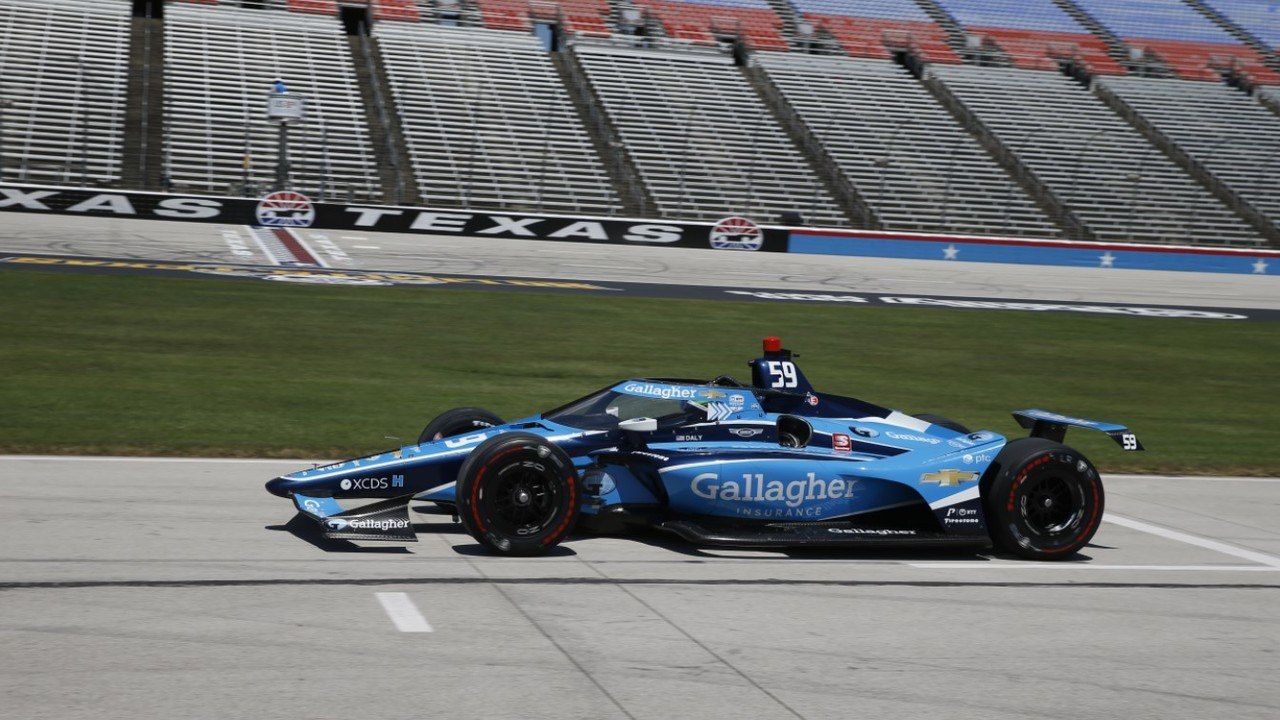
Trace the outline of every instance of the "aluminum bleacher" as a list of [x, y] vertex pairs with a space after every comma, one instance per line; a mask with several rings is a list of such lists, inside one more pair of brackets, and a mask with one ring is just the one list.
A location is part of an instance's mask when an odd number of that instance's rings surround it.
[[739, 214], [775, 222], [783, 212], [799, 212], [810, 224], [846, 226], [849, 221], [824, 188], [743, 75], [728, 57], [715, 53], [657, 51], [579, 44], [573, 50], [608, 118], [622, 140], [662, 217], [713, 220]]
[[721, 38], [732, 36], [741, 38], [748, 47], [758, 50], [787, 50], [789, 46], [783, 35], [781, 18], [775, 13], [766, 0], [634, 0], [635, 5], [660, 21], [667, 36], [679, 40], [686, 40], [696, 43], [713, 45]]
[[1075, 213], [1100, 240], [1166, 243], [1196, 243], [1245, 246], [1262, 244], [1261, 236], [1088, 90], [1059, 72], [967, 66], [935, 66], [930, 70], [978, 121], [1033, 172], [1040, 182]]
[[1030, 69], [1056, 70], [1062, 61], [1073, 60], [1082, 65], [1092, 74], [1123, 74], [1125, 69], [1109, 56], [1106, 44], [1050, 0], [936, 0], [958, 22], [969, 36], [986, 39], [996, 44], [1015, 66]]
[[[277, 159], [277, 128], [265, 118], [266, 99], [275, 77], [284, 79], [290, 91], [306, 98], [306, 122], [291, 130], [289, 147], [295, 188], [319, 196], [350, 193], [359, 198], [374, 198], [378, 192], [376, 165], [349, 47], [337, 19], [299, 13], [175, 3], [167, 8], [165, 24], [167, 173], [175, 187], [221, 192], [244, 181], [246, 174], [250, 183], [271, 184]], [[250, 167], [246, 170], [246, 144]]]
[[1206, 4], [1229, 20], [1273, 49], [1280, 50], [1280, 4], [1275, 0], [1203, 0]]
[[609, 214], [621, 207], [606, 173], [550, 59], [533, 35], [475, 28], [457, 29], [426, 24], [380, 23], [374, 29], [398, 109], [415, 176], [425, 204], [431, 205]]
[[912, 75], [901, 66], [889, 60], [791, 54], [763, 54], [757, 58], [770, 79], [877, 214], [887, 230], [942, 232], [1050, 237], [1060, 234], [1057, 228], [1013, 180]]
[[958, 63], [962, 61], [949, 45], [945, 31], [928, 16], [921, 7], [911, 0], [789, 0], [801, 17], [832, 36], [850, 56], [889, 59], [896, 50], [912, 48], [928, 63]]
[[1176, 76], [1183, 79], [1218, 81], [1228, 69], [1259, 84], [1280, 84], [1280, 75], [1266, 67], [1261, 56], [1253, 49], [1243, 44], [1207, 17], [1179, 0], [1072, 0], [1077, 5], [1131, 47], [1155, 56]]
[[1107, 78], [1100, 83], [1120, 98], [1124, 104], [1152, 125], [1156, 130], [1270, 219], [1273, 225], [1280, 229], [1280, 119], [1249, 97], [1225, 85], [1170, 79], [1133, 78]]
[[15, 0], [0, 0], [0, 100], [5, 106], [0, 108], [0, 168], [3, 179], [48, 182], [100, 184], [120, 181], [125, 121], [130, 19], [130, 4], [122, 0], [49, 0], [38, 3]]

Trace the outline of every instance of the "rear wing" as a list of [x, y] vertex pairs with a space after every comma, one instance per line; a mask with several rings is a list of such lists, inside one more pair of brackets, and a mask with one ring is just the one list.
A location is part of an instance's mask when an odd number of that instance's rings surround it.
[[1143, 451], [1144, 448], [1133, 432], [1125, 426], [1116, 424], [1072, 417], [1037, 409], [1026, 409], [1012, 412], [1013, 416], [1020, 426], [1030, 430], [1030, 436], [1048, 439], [1060, 443], [1064, 438], [1068, 427], [1079, 427], [1097, 430], [1109, 436], [1125, 451]]

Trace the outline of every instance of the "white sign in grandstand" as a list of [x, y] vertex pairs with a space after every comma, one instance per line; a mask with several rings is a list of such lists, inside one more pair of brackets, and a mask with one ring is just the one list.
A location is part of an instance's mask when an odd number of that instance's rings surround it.
[[305, 98], [296, 95], [272, 93], [268, 95], [267, 104], [268, 117], [272, 120], [283, 123], [298, 122], [305, 120]]

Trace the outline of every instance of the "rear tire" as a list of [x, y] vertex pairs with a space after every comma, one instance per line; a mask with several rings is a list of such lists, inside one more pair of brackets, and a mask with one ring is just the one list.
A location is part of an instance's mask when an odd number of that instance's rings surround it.
[[418, 437], [418, 444], [458, 435], [468, 432], [484, 430], [505, 423], [500, 417], [484, 409], [473, 407], [463, 407], [446, 411], [428, 423]]
[[989, 485], [984, 482], [983, 503], [992, 540], [998, 548], [1027, 559], [1040, 560], [1060, 560], [1071, 556], [1090, 541], [1097, 529], [1104, 511], [1105, 498], [1102, 483], [1096, 468], [1082, 454], [1067, 446], [1041, 438], [1024, 438], [1008, 443], [993, 462], [996, 472]]
[[471, 452], [458, 474], [457, 497], [458, 514], [464, 527], [476, 540], [489, 549], [500, 554], [525, 556], [545, 553], [569, 535], [577, 521], [581, 504], [578, 476], [571, 459], [563, 450], [539, 436], [530, 433], [512, 432], [498, 435], [487, 440]]
[[972, 431], [962, 424], [953, 420], [942, 416], [927, 413], [913, 416], [916, 418], [932, 424], [941, 426], [966, 435], [970, 434]]

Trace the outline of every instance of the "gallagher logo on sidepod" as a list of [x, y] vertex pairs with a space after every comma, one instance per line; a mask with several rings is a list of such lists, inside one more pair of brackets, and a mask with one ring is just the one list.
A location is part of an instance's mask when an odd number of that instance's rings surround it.
[[315, 219], [315, 209], [307, 196], [293, 191], [278, 191], [263, 197], [258, 204], [256, 210], [256, 218], [261, 225], [269, 227], [310, 227]]
[[764, 240], [763, 232], [759, 226], [747, 218], [735, 216], [721, 220], [714, 225], [710, 232], [710, 246], [715, 249], [757, 251], [763, 246]]

